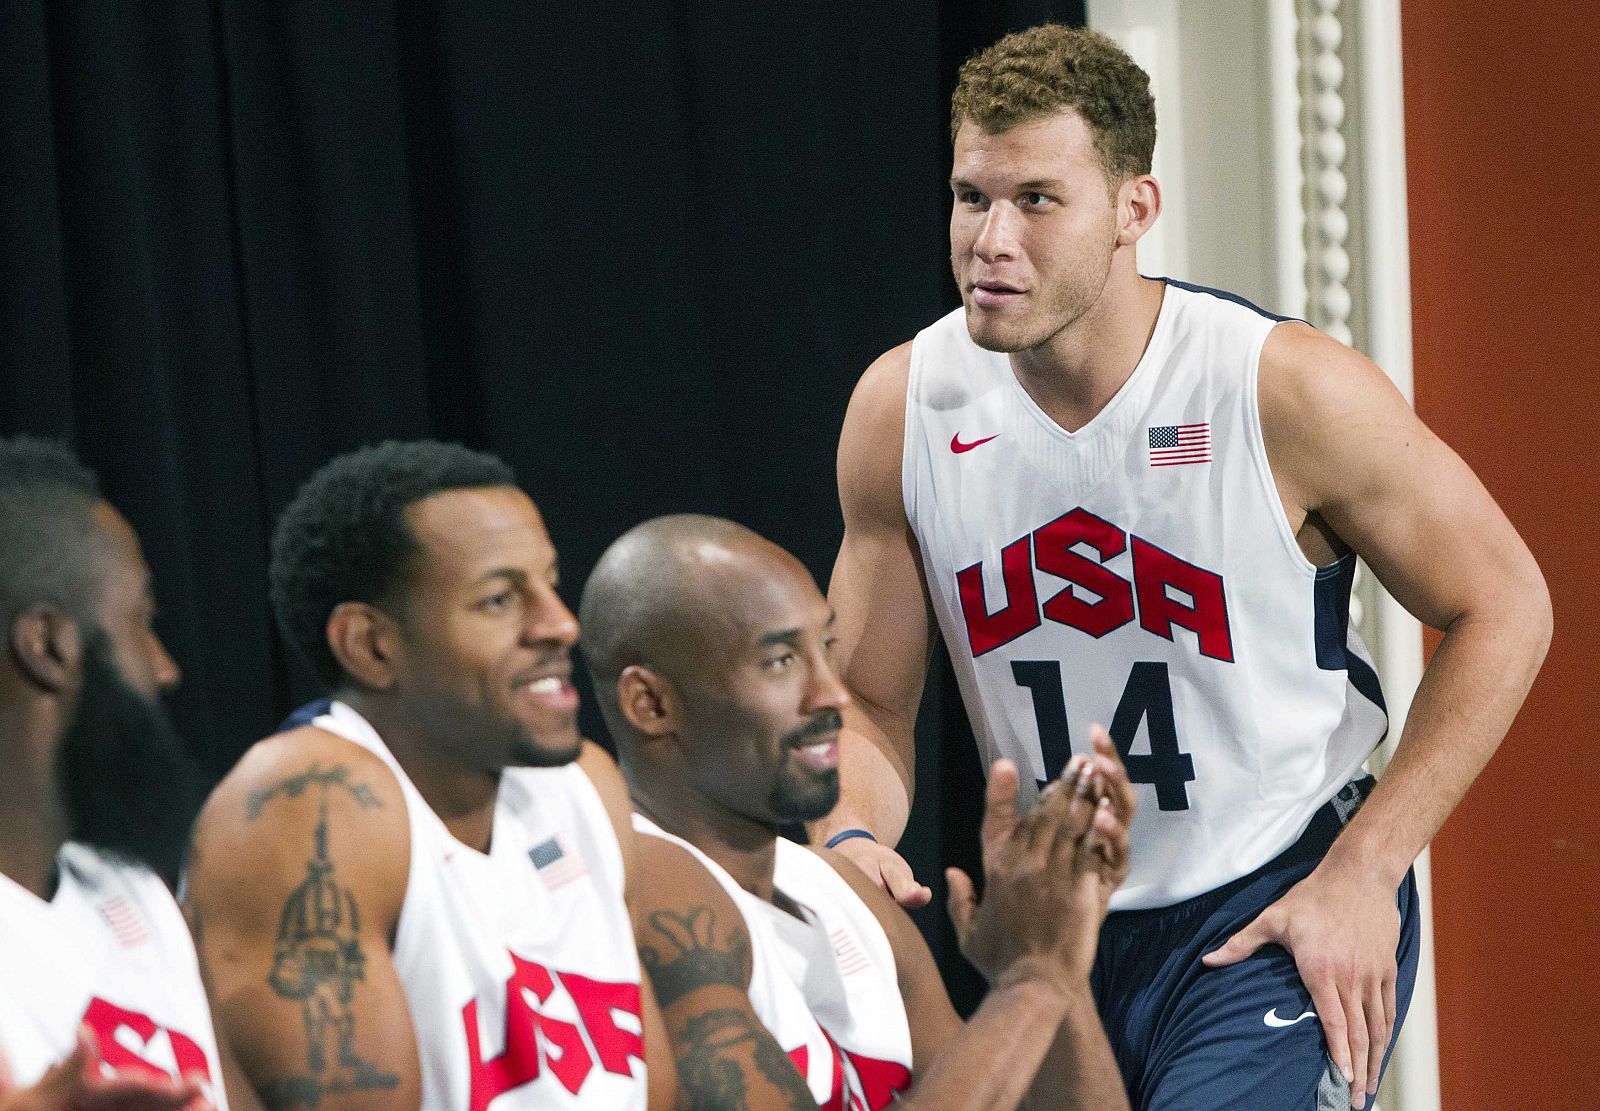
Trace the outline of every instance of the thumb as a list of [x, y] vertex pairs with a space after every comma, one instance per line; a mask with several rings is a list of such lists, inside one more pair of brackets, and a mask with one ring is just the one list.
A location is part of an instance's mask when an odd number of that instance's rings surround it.
[[1246, 927], [1233, 935], [1225, 944], [1213, 951], [1202, 956], [1202, 963], [1209, 968], [1225, 967], [1243, 960], [1265, 944], [1275, 939], [1259, 917]]
[[948, 889], [947, 910], [959, 940], [964, 940], [971, 929], [977, 906], [977, 901], [972, 880], [960, 868], [950, 867], [945, 872]]

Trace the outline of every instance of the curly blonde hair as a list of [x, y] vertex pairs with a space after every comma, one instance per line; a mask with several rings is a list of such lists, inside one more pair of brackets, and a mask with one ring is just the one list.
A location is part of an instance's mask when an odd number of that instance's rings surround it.
[[1156, 134], [1155, 111], [1147, 74], [1112, 40], [1097, 32], [1054, 24], [1045, 24], [1009, 35], [969, 58], [961, 67], [951, 106], [951, 139], [967, 121], [993, 133], [1067, 109], [1075, 112], [1087, 123], [1109, 184], [1114, 188], [1130, 178], [1150, 172]]

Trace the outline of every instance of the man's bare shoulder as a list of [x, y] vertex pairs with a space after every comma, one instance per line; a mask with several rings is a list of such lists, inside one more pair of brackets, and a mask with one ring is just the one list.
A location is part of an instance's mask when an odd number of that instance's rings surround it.
[[1335, 496], [1361, 496], [1360, 485], [1380, 481], [1385, 471], [1407, 458], [1406, 447], [1433, 438], [1385, 373], [1363, 354], [1302, 323], [1286, 323], [1272, 330], [1262, 349], [1258, 390], [1262, 433], [1277, 481], [1305, 509], [1314, 509]]
[[377, 755], [334, 734], [309, 725], [264, 739], [251, 747], [211, 794], [196, 822], [190, 884], [230, 875], [247, 884], [251, 870], [275, 871], [278, 867], [299, 868], [318, 825], [339, 830], [341, 858], [350, 862], [349, 872], [363, 875], [378, 887], [403, 886], [409, 865], [409, 831], [405, 800], [396, 776]]
[[[641, 880], [636, 898], [640, 904], [636, 931], [642, 963], [651, 974], [663, 1006], [670, 1006], [696, 987], [720, 982], [746, 991], [752, 972], [751, 944], [742, 913], [725, 888], [694, 853], [671, 840], [648, 834], [636, 838]], [[705, 982], [680, 981], [691, 962], [682, 962], [683, 957], [696, 953], [722, 953], [721, 963], [727, 966]]]

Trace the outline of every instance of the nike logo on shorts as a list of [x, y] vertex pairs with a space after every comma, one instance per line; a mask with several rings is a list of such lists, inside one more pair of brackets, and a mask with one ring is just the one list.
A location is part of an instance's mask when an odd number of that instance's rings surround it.
[[1315, 1012], [1310, 1009], [1293, 1019], [1283, 1018], [1278, 1015], [1275, 1007], [1264, 1014], [1263, 1020], [1265, 1025], [1272, 1028], [1280, 1028], [1292, 1026], [1306, 1018], [1315, 1016]]

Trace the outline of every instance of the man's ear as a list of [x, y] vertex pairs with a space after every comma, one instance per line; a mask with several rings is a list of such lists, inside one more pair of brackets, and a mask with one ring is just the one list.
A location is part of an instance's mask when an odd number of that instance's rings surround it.
[[347, 602], [338, 605], [330, 615], [325, 630], [329, 648], [342, 669], [361, 687], [381, 691], [389, 689], [395, 680], [394, 667], [399, 647], [399, 630], [393, 618], [367, 603]]
[[642, 736], [653, 739], [673, 734], [678, 727], [676, 694], [669, 681], [649, 668], [641, 665], [630, 665], [622, 671], [617, 681], [616, 695], [620, 712], [633, 728]]
[[1159, 184], [1153, 176], [1146, 174], [1132, 178], [1121, 185], [1118, 191], [1118, 223], [1117, 246], [1128, 246], [1134, 244], [1148, 232], [1161, 212], [1161, 193]]
[[70, 685], [81, 667], [82, 637], [79, 624], [55, 606], [47, 603], [37, 603], [28, 607], [16, 619], [11, 628], [10, 648], [22, 674], [41, 688], [52, 693], [59, 693]]

